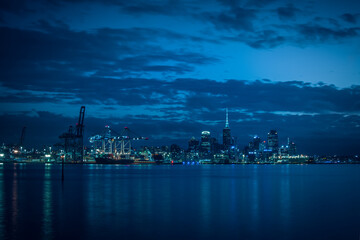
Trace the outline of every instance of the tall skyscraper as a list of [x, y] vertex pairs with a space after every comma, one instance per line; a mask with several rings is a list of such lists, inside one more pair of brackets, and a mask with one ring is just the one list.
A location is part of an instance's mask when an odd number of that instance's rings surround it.
[[253, 145], [254, 150], [259, 150], [259, 146], [261, 141], [260, 137], [256, 136], [255, 136], [253, 140], [253, 143], [254, 147]]
[[210, 144], [211, 136], [209, 131], [202, 131], [201, 136], [201, 151], [204, 152], [210, 152], [211, 148], [211, 142]]
[[228, 110], [226, 107], [226, 119], [225, 128], [223, 130], [223, 144], [225, 148], [229, 148], [230, 147], [232, 143], [231, 138], [231, 131], [229, 126], [228, 115]]
[[272, 151], [274, 153], [278, 152], [277, 151], [279, 146], [278, 135], [276, 130], [270, 130], [270, 132], [268, 134], [268, 149]]

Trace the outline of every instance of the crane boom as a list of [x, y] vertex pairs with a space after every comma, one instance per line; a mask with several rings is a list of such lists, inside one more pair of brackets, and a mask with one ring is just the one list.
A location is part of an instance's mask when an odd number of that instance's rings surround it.
[[19, 146], [23, 146], [25, 135], [26, 130], [26, 126], [25, 125], [22, 129], [22, 131], [20, 139]]

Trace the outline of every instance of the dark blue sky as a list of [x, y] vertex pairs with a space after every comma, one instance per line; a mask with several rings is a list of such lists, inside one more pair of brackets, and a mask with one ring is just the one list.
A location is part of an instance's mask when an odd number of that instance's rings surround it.
[[70, 125], [75, 123], [81, 104], [86, 106], [86, 136], [100, 132], [106, 123], [117, 129], [127, 126], [142, 135], [150, 137], [148, 144], [158, 145], [176, 143], [186, 147], [188, 139], [193, 136], [199, 138], [202, 130], [210, 130], [213, 136], [219, 137], [224, 126], [225, 108], [229, 108], [230, 126], [240, 145], [245, 145], [255, 135], [265, 138], [269, 129], [278, 129], [281, 142], [285, 143], [288, 136], [295, 141], [300, 152], [310, 154], [359, 154], [360, 144], [360, 2], [344, 0], [294, 1], [259, 0], [175, 1], [58, 0], [45, 0], [31, 1], [0, 1], [0, 111], [1, 117], [0, 141], [17, 143], [23, 126], [27, 126], [26, 145], [52, 144], [58, 142], [57, 137]]

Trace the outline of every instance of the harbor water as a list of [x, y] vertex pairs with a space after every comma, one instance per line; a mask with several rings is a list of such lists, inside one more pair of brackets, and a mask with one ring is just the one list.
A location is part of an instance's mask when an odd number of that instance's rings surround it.
[[18, 164], [0, 164], [0, 239], [180, 239], [307, 239], [351, 239], [358, 240], [360, 235], [360, 165], [319, 165], [158, 165], [65, 165], [65, 181], [61, 182], [61, 165], [53, 164]]

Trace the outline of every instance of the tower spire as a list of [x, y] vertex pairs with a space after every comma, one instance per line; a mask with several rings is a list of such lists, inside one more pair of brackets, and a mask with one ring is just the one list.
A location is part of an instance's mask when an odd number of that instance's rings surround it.
[[229, 128], [228, 114], [228, 108], [226, 108], [226, 119], [225, 128]]

